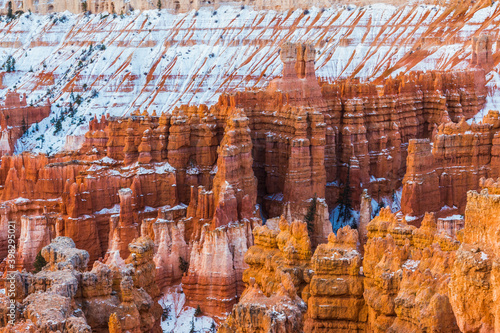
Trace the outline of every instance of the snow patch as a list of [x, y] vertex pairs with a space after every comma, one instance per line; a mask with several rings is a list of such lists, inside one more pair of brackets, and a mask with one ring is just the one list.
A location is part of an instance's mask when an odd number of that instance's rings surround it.
[[112, 208], [104, 208], [100, 210], [95, 212], [94, 214], [96, 215], [107, 214], [118, 214], [120, 211], [120, 206], [119, 204], [115, 204]]
[[464, 219], [464, 216], [459, 214], [454, 214], [456, 215], [447, 216], [449, 217], [439, 218], [439, 220], [457, 220]]
[[180, 285], [166, 288], [163, 292], [164, 296], [160, 298], [158, 302], [164, 310], [161, 325], [163, 332], [190, 333], [193, 326], [195, 332], [211, 332], [216, 326], [215, 322], [211, 317], [203, 316], [195, 317], [194, 315], [196, 310], [191, 307], [185, 306], [185, 295], [182, 291], [182, 286]]

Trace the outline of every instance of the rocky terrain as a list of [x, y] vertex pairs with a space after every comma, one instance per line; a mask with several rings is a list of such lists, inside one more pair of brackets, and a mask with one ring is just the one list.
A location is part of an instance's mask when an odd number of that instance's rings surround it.
[[0, 97], [5, 98], [9, 89], [28, 96], [27, 103], [42, 107], [49, 98], [52, 107], [50, 116], [31, 128], [15, 148], [18, 153], [25, 150], [49, 153], [60, 151], [67, 141], [66, 149], [77, 149], [82, 142], [88, 121], [96, 114], [98, 118], [108, 113], [112, 116], [129, 115], [136, 110], [161, 113], [168, 112], [183, 104], [215, 104], [221, 94], [267, 87], [272, 79], [282, 75], [282, 67], [279, 52], [282, 42], [310, 42], [316, 49], [316, 75], [328, 82], [342, 78], [383, 79], [396, 74], [422, 70], [457, 70], [469, 68], [470, 64], [486, 68], [490, 108], [497, 108], [493, 90], [498, 85], [497, 62], [494, 55], [487, 56], [487, 48], [496, 53], [496, 32], [500, 21], [498, 3], [480, 2], [451, 3], [448, 7], [415, 3], [407, 6], [394, 6], [387, 4], [372, 4], [364, 6], [323, 6], [319, 3], [307, 9], [267, 11], [245, 6], [221, 6], [215, 10], [207, 7], [176, 14], [164, 10], [136, 11], [112, 14], [73, 15], [67, 12], [42, 15], [27, 12], [15, 19], [0, 21], [0, 64], [7, 70], [8, 59], [16, 61], [11, 71], [2, 72]]
[[[247, 284], [247, 288], [225, 323], [221, 327], [220, 332], [268, 332], [277, 331], [336, 332], [464, 332], [497, 331], [496, 321], [494, 263], [496, 244], [492, 239], [498, 230], [496, 207], [499, 197], [498, 183], [491, 179], [482, 178], [482, 193], [470, 191], [467, 198], [465, 228], [461, 229], [457, 238], [440, 228], [433, 214], [426, 214], [419, 229], [409, 224], [385, 207], [367, 226], [368, 238], [365, 244], [360, 244], [357, 231], [347, 226], [329, 235], [328, 243], [319, 245], [312, 255], [306, 223], [299, 221], [289, 222], [283, 217], [278, 221], [269, 220], [266, 225], [254, 229], [255, 243], [244, 257], [249, 266], [242, 278]], [[362, 245], [364, 255], [359, 254]]]
[[76, 248], [74, 243], [69, 237], [57, 237], [40, 251], [47, 264], [39, 273], [14, 272], [8, 276], [9, 286], [13, 283], [16, 318], [14, 326], [10, 323], [8, 318], [10, 300], [5, 294], [1, 294], [2, 332], [138, 332], [159, 331], [161, 308], [156, 302], [160, 291], [155, 283], [155, 270], [152, 262], [154, 243], [147, 237], [138, 238], [129, 244], [130, 257], [120, 265], [107, 265], [99, 261], [94, 261], [91, 271], [87, 270], [89, 255], [87, 251]]
[[497, 107], [499, 4], [487, 2], [388, 4], [364, 3], [318, 8], [306, 3], [225, 5], [221, 3], [141, 2], [35, 3], [18, 1], [12, 9], [29, 8], [33, 12], [8, 14], [0, 18], [0, 79], [0, 271], [0, 332], [215, 332], [498, 332], [496, 301], [497, 203], [499, 195], [500, 115]]

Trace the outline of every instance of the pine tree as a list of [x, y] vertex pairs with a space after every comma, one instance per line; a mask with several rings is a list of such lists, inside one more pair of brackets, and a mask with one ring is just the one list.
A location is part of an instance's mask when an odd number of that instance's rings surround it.
[[62, 117], [60, 117], [56, 120], [54, 134], [55, 134], [59, 133], [62, 129]]
[[[347, 173], [346, 182], [341, 196], [340, 197], [338, 202], [340, 207], [339, 214], [337, 218], [337, 222], [341, 221], [347, 225], [346, 222], [350, 220], [352, 216], [351, 210], [352, 210], [351, 190], [350, 185], [350, 161], [347, 167]], [[353, 228], [357, 228], [357, 227], [354, 221], [350, 226]]]
[[11, 54], [7, 59], [3, 66], [6, 70], [7, 72], [11, 72], [15, 71], [15, 60], [13, 56]]
[[188, 271], [189, 267], [189, 263], [181, 257], [179, 257], [179, 267], [182, 272], [185, 273]]
[[15, 71], [15, 64], [16, 62], [13, 56], [10, 56], [10, 67], [12, 72]]
[[198, 305], [195, 311], [194, 316], [197, 317], [201, 316], [202, 314], [202, 312], [200, 306]]
[[215, 333], [216, 333], [216, 327], [215, 322], [212, 322], [212, 324], [210, 328], [210, 332]]
[[41, 254], [41, 250], [37, 255], [35, 259], [35, 261], [33, 265], [34, 266], [34, 270], [33, 273], [37, 273], [41, 271], [43, 267], [45, 267], [47, 264], [46, 260], [44, 258]]
[[194, 317], [191, 322], [191, 324], [190, 333], [194, 333], [195, 332], [194, 321]]
[[311, 204], [308, 209], [308, 211], [304, 219], [307, 224], [307, 226], [308, 232], [310, 236], [313, 234], [314, 230], [313, 224], [315, 213], [316, 215], [317, 203], [317, 197], [316, 193], [315, 193], [312, 199]]
[[158, 10], [161, 10], [162, 6], [161, 0], [158, 0], [157, 2], [157, 6]]
[[69, 108], [68, 110], [71, 117], [73, 117], [75, 113], [75, 108], [74, 110], [73, 104], [71, 101], [69, 104]]
[[12, 20], [14, 18], [12, 6], [12, 1], [10, 1], [9, 0], [8, 5], [7, 17]]

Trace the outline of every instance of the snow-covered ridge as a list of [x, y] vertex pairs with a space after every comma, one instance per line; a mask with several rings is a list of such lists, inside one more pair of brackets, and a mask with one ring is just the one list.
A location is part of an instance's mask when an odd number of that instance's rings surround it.
[[[215, 103], [221, 93], [266, 86], [272, 78], [280, 75], [282, 67], [278, 50], [283, 41], [305, 41], [314, 43], [317, 50], [316, 74], [329, 82], [342, 77], [359, 77], [369, 79], [409, 70], [465, 68], [468, 64], [471, 50], [469, 39], [479, 31], [487, 32], [497, 29], [500, 22], [498, 4], [475, 11], [471, 9], [456, 21], [458, 14], [437, 6], [417, 5], [401, 7], [380, 4], [362, 7], [350, 6], [336, 6], [326, 9], [312, 8], [307, 11], [259, 11], [233, 6], [224, 6], [214, 10], [205, 8], [187, 13], [174, 15], [164, 11], [137, 11], [127, 15], [75, 15], [68, 12], [45, 16], [26, 14], [11, 22], [0, 22], [0, 65], [11, 55], [16, 59], [16, 72], [4, 73], [0, 97], [6, 96], [7, 88], [28, 93], [28, 102], [36, 103], [48, 96], [53, 103], [52, 116], [39, 123], [39, 132], [33, 126], [18, 143], [17, 152], [24, 150], [52, 152], [62, 149], [66, 135], [81, 133], [92, 116], [101, 114], [124, 115], [137, 109], [168, 113], [174, 106], [187, 103]], [[72, 100], [75, 103], [81, 97], [81, 102], [73, 116], [64, 116], [62, 131], [55, 133], [52, 125]]]

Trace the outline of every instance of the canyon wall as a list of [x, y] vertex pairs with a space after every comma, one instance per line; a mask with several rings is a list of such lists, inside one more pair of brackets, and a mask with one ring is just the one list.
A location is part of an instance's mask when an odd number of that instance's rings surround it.
[[27, 104], [27, 94], [21, 95], [15, 92], [8, 91], [2, 104], [0, 104], [0, 156], [12, 154], [18, 139], [29, 129], [32, 124], [37, 123], [49, 116], [51, 109], [50, 102], [42, 103], [36, 106]]
[[449, 215], [454, 212], [464, 213], [467, 201], [467, 191], [479, 189], [481, 177], [498, 177], [498, 141], [500, 122], [498, 111], [489, 111], [481, 123], [467, 124], [463, 118], [457, 123], [449, 122], [441, 124], [436, 131], [432, 140], [411, 140], [408, 149], [407, 170], [403, 180], [403, 190], [401, 208], [403, 213], [415, 217], [422, 217], [426, 211]]
[[[233, 107], [220, 107], [212, 115], [205, 106], [187, 107], [178, 108], [172, 115], [135, 115], [129, 118], [102, 117], [91, 121], [81, 150], [62, 153], [52, 157], [27, 154], [3, 157], [0, 170], [2, 207], [2, 228], [7, 229], [9, 221], [15, 221], [19, 249], [16, 255], [19, 268], [32, 269], [30, 260], [55, 236], [71, 237], [77, 246], [87, 250], [90, 267], [95, 260], [101, 259], [109, 265], [121, 266], [130, 254], [130, 244], [141, 235], [152, 239], [157, 275], [155, 282], [162, 288], [183, 281], [187, 304], [195, 307], [200, 306], [204, 313], [224, 319], [243, 290], [241, 275], [246, 266], [242, 258], [249, 246], [253, 245], [252, 228], [261, 223], [257, 204], [257, 181], [253, 173], [252, 144], [247, 118], [242, 111]], [[6, 245], [8, 236], [6, 231], [0, 240]], [[5, 245], [2, 256], [6, 257], [7, 249]]]
[[482, 68], [448, 72], [435, 71], [425, 72], [412, 72], [381, 81], [378, 85], [373, 83], [361, 83], [357, 80], [340, 80], [333, 83], [317, 83], [314, 68], [314, 48], [310, 45], [283, 44], [280, 56], [283, 63], [283, 76], [270, 82], [267, 91], [246, 92], [220, 96], [218, 105], [233, 105], [244, 110], [249, 119], [254, 149], [254, 171], [259, 181], [259, 200], [269, 217], [281, 214], [284, 202], [294, 202], [297, 212], [302, 201], [315, 195], [326, 198], [329, 207], [335, 206], [341, 193], [348, 187], [351, 194], [352, 206], [358, 209], [361, 191], [366, 188], [373, 197], [389, 196], [399, 188], [406, 170], [407, 150], [410, 139], [432, 138], [442, 123], [470, 118], [482, 109], [486, 101], [485, 73]]
[[[311, 45], [285, 43], [282, 48], [283, 76], [272, 81], [266, 91], [250, 91], [221, 96], [217, 104], [209, 108], [203, 105], [177, 107], [170, 115], [135, 111], [130, 117], [93, 117], [80, 150], [63, 152], [52, 157], [25, 154], [3, 158], [0, 167], [1, 198], [6, 202], [2, 225], [13, 219], [20, 225], [21, 215], [52, 214], [42, 234], [63, 235], [73, 238], [77, 246], [87, 250], [92, 261], [118, 252], [122, 257], [128, 256], [127, 243], [139, 235], [142, 219], [158, 217], [159, 207], [187, 205], [184, 241], [190, 244], [200, 241], [204, 224], [209, 222], [210, 230], [257, 217], [256, 203], [260, 204], [260, 211], [266, 218], [286, 214], [288, 219], [304, 219], [315, 196], [311, 237], [313, 249], [326, 241], [331, 230], [328, 212], [338, 204], [341, 194], [349, 193], [348, 204], [357, 209], [361, 192], [365, 188], [372, 197], [391, 194], [398, 188], [406, 165], [406, 148], [411, 139], [434, 137], [444, 156], [450, 148], [442, 137], [453, 129], [469, 133], [466, 123], [439, 125], [445, 121], [469, 118], [481, 109], [485, 101], [484, 69], [477, 69], [449, 72], [416, 72], [384, 80], [380, 85], [345, 79], [334, 83], [318, 82], [314, 69], [315, 50]], [[484, 148], [478, 148], [479, 159], [472, 157], [477, 168], [485, 168], [489, 139], [498, 122], [493, 113], [484, 120], [489, 124], [472, 126], [472, 131], [483, 133]], [[30, 251], [37, 252], [46, 240], [42, 242]], [[443, 158], [435, 164], [448, 167]], [[247, 229], [246, 236], [251, 246], [251, 236]], [[419, 159], [431, 164], [431, 158]], [[409, 173], [414, 169], [410, 158]], [[472, 185], [465, 183], [464, 191]], [[403, 213], [407, 205], [404, 200]]]
[[[458, 246], [459, 220], [438, 229], [434, 215], [425, 216], [420, 229], [408, 226], [405, 220], [384, 209], [377, 218], [362, 227], [361, 243], [357, 232], [345, 227], [333, 235], [328, 213], [340, 202], [358, 209], [362, 190], [373, 197], [389, 195], [400, 187], [405, 169], [416, 174], [412, 184], [406, 177], [403, 197], [412, 190], [414, 202], [428, 210], [437, 209], [439, 201], [428, 195], [441, 188], [436, 172], [441, 166], [443, 178], [462, 163], [482, 171], [494, 157], [494, 130], [499, 126], [498, 113], [489, 113], [484, 124], [468, 126], [464, 121], [482, 109], [486, 96], [484, 68], [450, 71], [411, 72], [373, 83], [362, 83], [356, 79], [325, 82], [315, 76], [315, 48], [309, 44], [284, 44], [279, 55], [283, 65], [283, 76], [271, 81], [268, 88], [221, 95], [213, 107], [184, 105], [168, 114], [136, 110], [127, 117], [104, 116], [91, 118], [81, 148], [49, 156], [29, 154], [2, 157], [0, 168], [1, 230], [6, 231], [10, 221], [16, 222], [18, 269], [31, 269], [31, 261], [56, 236], [70, 237], [88, 256], [85, 266], [99, 261], [112, 268], [129, 264], [142, 273], [118, 283], [142, 288], [155, 300], [161, 289], [181, 281], [187, 304], [222, 322], [230, 315], [225, 329], [230, 331], [239, 325], [259, 325], [250, 329], [296, 329], [302, 327], [315, 331], [412, 330], [439, 330], [443, 325], [456, 326], [444, 287], [449, 279], [449, 265]], [[425, 282], [427, 269], [438, 279], [427, 294], [407, 300], [407, 293], [421, 293], [412, 279]], [[124, 322], [117, 311], [111, 325], [150, 327], [152, 319], [145, 314], [144, 323]], [[281, 313], [293, 320], [272, 322], [267, 319], [273, 313], [268, 307], [278, 301]], [[0, 249], [1, 268], [6, 270], [7, 247]], [[435, 140], [434, 148], [440, 153], [431, 156], [429, 139]], [[422, 307], [434, 317], [430, 318], [413, 309]], [[462, 132], [451, 145], [447, 136]], [[380, 258], [382, 248], [394, 254]], [[8, 234], [3, 232], [0, 243], [6, 245]], [[472, 180], [463, 184], [463, 191], [474, 185]], [[428, 178], [431, 183], [427, 188], [419, 177]], [[126, 308], [136, 313], [126, 296]], [[456, 159], [449, 159], [452, 150], [460, 154]], [[255, 322], [243, 324], [246, 317], [255, 318]], [[388, 278], [384, 265], [395, 273]], [[384, 305], [373, 295], [384, 295]], [[253, 311], [253, 302], [265, 304]], [[492, 176], [481, 171], [476, 176]], [[146, 313], [156, 313], [153, 306]]]
[[[37, 274], [16, 271], [9, 274], [7, 280], [13, 282], [15, 298], [11, 298], [15, 306], [15, 316], [14, 325], [7, 323], [6, 317], [2, 317], [2, 332], [17, 332], [33, 329], [39, 332], [108, 332], [110, 317], [115, 318], [114, 325], [120, 327], [122, 331], [135, 332], [159, 332], [161, 310], [156, 301], [158, 297], [157, 287], [151, 284], [155, 279], [154, 266], [150, 267], [153, 254], [153, 243], [150, 239], [139, 238], [129, 245], [131, 255], [127, 264], [119, 267], [106, 265], [98, 261], [94, 262], [90, 271], [87, 270], [89, 255], [86, 251], [78, 249], [69, 237], [57, 237], [40, 251], [48, 264]], [[1, 294], [2, 301], [0, 310], [3, 315], [9, 313], [9, 306], [11, 302], [6, 294]]]
[[[410, 226], [387, 208], [383, 208], [378, 216], [367, 225], [368, 240], [364, 248], [364, 257], [360, 255], [358, 233], [347, 226], [329, 235], [328, 243], [319, 245], [312, 256], [306, 223], [299, 221], [289, 222], [284, 218], [267, 220], [266, 225], [254, 229], [255, 245], [248, 250], [245, 259], [249, 266], [242, 276], [247, 288], [226, 321], [221, 327], [221, 332], [268, 331], [293, 329], [308, 332], [424, 332], [429, 331], [460, 332], [451, 303], [448, 285], [452, 279], [456, 252], [460, 243], [445, 233], [438, 233], [436, 220], [433, 214], [426, 215], [421, 227]], [[286, 317], [290, 320], [279, 320]]]
[[[385, 78], [414, 71], [454, 71], [468, 68], [475, 53], [478, 57], [471, 66], [498, 72], [498, 51], [496, 38], [498, 27], [498, 4], [481, 1], [449, 2], [441, 1], [441, 5], [432, 6], [413, 4], [398, 6], [383, 4], [360, 6], [340, 4], [317, 5], [306, 9], [264, 11], [254, 10], [249, 6], [224, 5], [216, 9], [208, 7], [182, 14], [173, 14], [167, 11], [134, 11], [121, 14], [116, 3], [116, 15], [97, 14], [77, 15], [65, 12], [42, 15], [27, 12], [12, 20], [5, 18], [0, 22], [0, 65], [4, 65], [11, 55], [16, 62], [14, 71], [2, 72], [0, 97], [5, 98], [9, 89], [28, 97], [28, 104], [43, 106], [48, 98], [53, 106], [51, 115], [17, 142], [16, 154], [25, 150], [50, 154], [60, 151], [68, 139], [68, 147], [80, 143], [90, 118], [108, 113], [112, 116], [130, 115], [137, 110], [169, 114], [178, 106], [185, 104], [216, 104], [221, 94], [266, 88], [272, 80], [281, 75], [283, 66], [279, 49], [285, 42], [311, 43], [314, 47], [316, 76], [329, 83], [345, 78], [373, 81], [380, 84]], [[499, 79], [495, 74], [487, 83], [490, 94], [494, 93]], [[39, 6], [59, 6], [57, 1], [39, 2]], [[448, 100], [454, 104], [458, 96], [454, 93]], [[146, 5], [156, 7], [158, 1], [151, 1]], [[61, 130], [57, 131], [52, 125], [61, 123]], [[7, 1], [0, 1], [0, 7], [6, 6]], [[89, 1], [88, 8], [95, 6]]]

